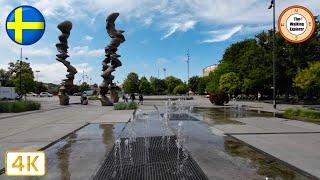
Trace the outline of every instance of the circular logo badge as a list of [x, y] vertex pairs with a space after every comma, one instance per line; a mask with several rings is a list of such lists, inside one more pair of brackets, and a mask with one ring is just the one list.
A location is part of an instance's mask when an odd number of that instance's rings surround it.
[[288, 41], [294, 43], [300, 43], [305, 41], [309, 39], [313, 34], [315, 30], [315, 20], [313, 14], [306, 8], [302, 6], [291, 6], [287, 8], [281, 13], [281, 14], [278, 21], [278, 28], [281, 35]]
[[7, 33], [11, 40], [21, 45], [31, 45], [35, 43], [40, 40], [43, 35], [45, 31], [45, 20], [43, 16], [40, 11], [35, 8], [31, 6], [20, 6], [11, 11], [7, 18], [6, 23], [6, 29]]

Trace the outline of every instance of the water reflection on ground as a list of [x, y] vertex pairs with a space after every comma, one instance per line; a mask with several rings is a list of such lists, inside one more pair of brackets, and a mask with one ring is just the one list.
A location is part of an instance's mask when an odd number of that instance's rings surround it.
[[63, 180], [76, 179], [89, 179], [95, 171], [101, 162], [112, 148], [115, 140], [122, 130], [125, 124], [91, 124], [76, 132], [71, 134], [65, 139], [59, 142], [46, 150], [47, 164], [47, 174], [43, 179], [59, 179]]
[[193, 112], [195, 116], [199, 118], [210, 125], [234, 124], [243, 124], [240, 122], [232, 119], [234, 119], [234, 118], [255, 117], [272, 117], [273, 113], [261, 111], [247, 110], [244, 108], [228, 107], [224, 107], [222, 108], [194, 108]]
[[262, 176], [267, 177], [270, 179], [297, 180], [308, 179], [308, 178], [289, 167], [285, 165], [281, 162], [280, 161], [265, 155], [264, 154], [253, 149], [249, 147], [245, 144], [231, 137], [225, 137], [224, 140], [224, 147], [226, 152], [235, 157], [241, 157], [246, 159], [249, 160], [250, 164], [253, 168], [256, 168], [257, 173]]

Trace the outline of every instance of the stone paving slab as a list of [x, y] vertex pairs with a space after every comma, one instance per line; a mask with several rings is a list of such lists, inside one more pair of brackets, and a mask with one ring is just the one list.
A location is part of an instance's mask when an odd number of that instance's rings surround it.
[[315, 132], [320, 132], [320, 126], [315, 124], [305, 122], [293, 121], [281, 118], [271, 117], [251, 117], [249, 118], [237, 118], [233, 120], [235, 120], [243, 123], [245, 124], [233, 124], [219, 125], [215, 125], [214, 127], [223, 131], [226, 133], [230, 134], [247, 133], [292, 133], [301, 132], [299, 133], [308, 132], [306, 133]]
[[294, 166], [319, 178], [320, 178], [320, 133], [314, 133], [312, 134], [270, 134], [248, 135], [232, 135], [232, 136], [257, 148], [277, 158]]

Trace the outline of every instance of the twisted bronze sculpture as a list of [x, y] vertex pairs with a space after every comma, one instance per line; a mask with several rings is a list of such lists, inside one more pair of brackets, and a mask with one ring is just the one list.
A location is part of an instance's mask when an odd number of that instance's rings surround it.
[[[112, 13], [107, 17], [106, 22], [106, 28], [107, 32], [112, 39], [110, 43], [105, 49], [105, 54], [106, 58], [103, 60], [102, 65], [102, 70], [103, 72], [101, 76], [103, 78], [103, 82], [100, 85], [100, 99], [102, 106], [110, 106], [119, 101], [119, 98], [116, 89], [116, 84], [113, 83], [114, 77], [111, 72], [114, 72], [116, 68], [122, 66], [122, 64], [120, 60], [119, 59], [121, 56], [116, 53], [120, 44], [124, 42], [125, 41], [125, 37], [123, 35], [124, 31], [122, 30], [117, 30], [115, 27], [115, 21], [118, 17], [120, 13]], [[107, 94], [109, 90], [110, 91], [111, 101], [107, 96]]]
[[56, 27], [63, 33], [59, 36], [59, 40], [60, 42], [56, 44], [57, 49], [59, 53], [59, 54], [55, 55], [57, 56], [56, 60], [64, 64], [67, 68], [67, 72], [69, 72], [70, 73], [66, 75], [67, 79], [64, 79], [61, 86], [59, 90], [59, 95], [60, 105], [68, 105], [69, 103], [69, 98], [68, 94], [69, 94], [73, 91], [74, 87], [73, 81], [74, 77], [77, 72], [76, 68], [71, 65], [69, 61], [65, 60], [69, 57], [68, 52], [68, 39], [70, 35], [70, 32], [72, 28], [72, 23], [69, 21], [65, 21], [61, 23]]

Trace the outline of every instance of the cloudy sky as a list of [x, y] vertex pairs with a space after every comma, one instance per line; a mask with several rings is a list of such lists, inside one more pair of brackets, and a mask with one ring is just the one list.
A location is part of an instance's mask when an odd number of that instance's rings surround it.
[[[101, 62], [104, 58], [104, 48], [110, 41], [105, 29], [105, 17], [112, 12], [119, 12], [120, 16], [117, 21], [117, 28], [125, 30], [125, 36], [127, 41], [120, 46], [119, 51], [123, 65], [114, 73], [117, 81], [121, 83], [127, 74], [132, 71], [136, 72], [141, 76], [157, 76], [160, 68], [160, 77], [164, 76], [162, 69], [167, 68], [167, 75], [173, 75], [185, 80], [187, 79], [187, 69], [186, 58], [187, 50], [190, 49], [191, 60], [190, 65], [190, 75], [201, 75], [203, 68], [209, 65], [218, 63], [222, 56], [226, 47], [233, 43], [243, 39], [252, 37], [260, 31], [270, 29], [272, 25], [272, 11], [267, 9], [271, 0], [80, 0], [0, 0], [0, 67], [5, 68], [9, 62], [19, 59], [20, 46], [11, 41], [6, 34], [5, 21], [9, 12], [19, 5], [31, 5], [37, 8], [44, 14], [47, 24], [45, 34], [39, 42], [31, 46], [23, 47], [23, 56], [28, 57], [34, 71], [40, 69], [39, 80], [46, 82], [60, 83], [65, 76], [66, 68], [55, 60], [57, 38], [60, 33], [56, 27], [58, 23], [67, 20], [72, 21], [74, 26], [72, 30], [69, 45], [70, 56], [69, 61], [78, 68], [77, 81], [81, 79], [83, 70], [94, 82], [99, 83], [103, 80], [100, 76], [101, 70]], [[280, 0], [277, 5], [277, 16], [289, 5], [302, 5], [308, 8], [316, 15], [320, 14], [319, 0]]]

